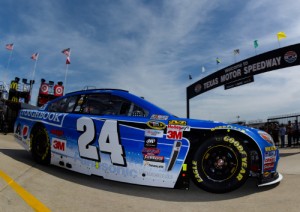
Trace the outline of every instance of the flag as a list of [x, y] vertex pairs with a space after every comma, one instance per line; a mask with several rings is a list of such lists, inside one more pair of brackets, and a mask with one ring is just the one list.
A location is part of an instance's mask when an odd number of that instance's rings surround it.
[[13, 45], [15, 44], [12, 43], [10, 44], [6, 44], [6, 49], [9, 50], [13, 50]]
[[70, 57], [68, 56], [66, 60], [66, 64], [70, 64]]
[[62, 49], [62, 53], [66, 55], [68, 58], [70, 55], [70, 48], [68, 48], [63, 50]]
[[202, 72], [205, 72], [205, 68], [206, 67], [202, 66]]
[[33, 56], [29, 57], [34, 60], [37, 60], [39, 55], [39, 53], [35, 53], [31, 55]]
[[234, 52], [234, 55], [238, 55], [240, 52], [240, 50], [238, 49], [236, 49], [232, 52]]
[[286, 38], [286, 34], [283, 32], [278, 32], [277, 35], [278, 40], [280, 40], [284, 38]]
[[216, 58], [216, 62], [217, 64], [221, 63], [221, 60], [218, 58]]
[[260, 45], [258, 45], [258, 40], [254, 40], [254, 48], [256, 48]]
[[62, 49], [62, 53], [66, 55], [67, 56], [66, 60], [66, 64], [70, 64], [70, 48], [68, 48], [63, 50]]
[[190, 74], [189, 77], [190, 81], [192, 78], [192, 76]]

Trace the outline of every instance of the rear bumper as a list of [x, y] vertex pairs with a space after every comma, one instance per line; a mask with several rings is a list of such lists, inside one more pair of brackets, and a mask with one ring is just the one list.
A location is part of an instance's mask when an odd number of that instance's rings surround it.
[[267, 176], [263, 175], [262, 176], [259, 180], [258, 185], [258, 187], [266, 186], [275, 184], [280, 182], [283, 178], [283, 177], [280, 173], [276, 172], [275, 173], [271, 173]]

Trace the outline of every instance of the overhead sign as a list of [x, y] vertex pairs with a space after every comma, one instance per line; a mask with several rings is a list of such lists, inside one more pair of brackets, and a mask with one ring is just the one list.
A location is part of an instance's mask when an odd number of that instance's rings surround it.
[[235, 81], [225, 84], [224, 87], [225, 90], [239, 86], [253, 82], [254, 82], [254, 76], [252, 75], [253, 76], [249, 76]]
[[300, 44], [293, 45], [281, 48], [258, 55], [247, 59], [222, 69], [198, 81], [187, 87], [187, 99], [190, 99], [200, 94], [225, 84], [224, 88], [227, 89], [231, 88], [248, 83], [253, 82], [254, 80], [253, 76], [258, 74], [283, 68], [295, 66], [300, 64]]

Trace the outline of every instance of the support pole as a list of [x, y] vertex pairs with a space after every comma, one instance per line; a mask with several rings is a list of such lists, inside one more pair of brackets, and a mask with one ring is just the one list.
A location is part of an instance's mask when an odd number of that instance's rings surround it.
[[191, 117], [190, 116], [190, 114], [189, 107], [190, 107], [189, 104], [189, 100], [188, 89], [186, 89], [186, 108], [187, 106], [186, 110], [187, 114], [187, 118]]

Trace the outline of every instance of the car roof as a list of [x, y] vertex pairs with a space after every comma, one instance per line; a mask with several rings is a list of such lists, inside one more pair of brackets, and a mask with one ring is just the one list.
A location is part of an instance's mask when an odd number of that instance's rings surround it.
[[137, 96], [134, 94], [133, 94], [126, 90], [121, 89], [107, 88], [103, 88], [101, 89], [89, 89], [76, 91], [68, 93], [61, 97], [57, 99], [51, 101], [49, 102], [54, 102], [62, 98], [75, 95], [83, 95], [97, 93], [108, 93], [119, 96], [134, 102], [138, 105], [142, 107], [146, 107], [144, 108], [148, 110], [150, 109], [155, 113], [162, 115], [166, 115], [173, 116], [172, 114], [165, 110], [150, 102], [146, 100], [142, 97]]

